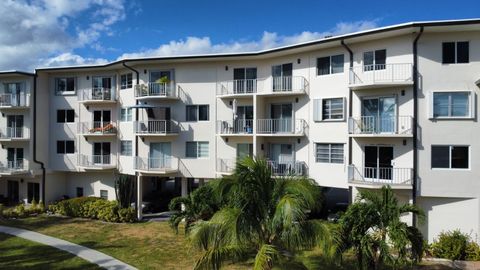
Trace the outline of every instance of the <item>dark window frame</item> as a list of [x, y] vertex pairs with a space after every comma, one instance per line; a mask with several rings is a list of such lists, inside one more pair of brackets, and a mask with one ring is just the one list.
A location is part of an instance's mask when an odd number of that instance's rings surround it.
[[74, 154], [75, 152], [75, 141], [73, 140], [56, 140], [57, 144], [56, 153], [59, 154]]
[[[76, 94], [77, 86], [77, 82], [76, 77], [58, 77], [56, 78], [55, 79], [55, 94], [58, 95], [74, 95]], [[61, 82], [64, 81], [65, 86], [60, 87], [60, 82]], [[66, 88], [64, 90], [60, 90], [60, 88], [64, 88], [62, 87]]]
[[[459, 170], [470, 170], [470, 160], [471, 156], [470, 151], [470, 146], [466, 145], [431, 145], [431, 169], [436, 169]], [[463, 151], [466, 156], [464, 159], [467, 158], [463, 162], [458, 159], [458, 157], [455, 157], [455, 151]], [[445, 155], [445, 150], [449, 151], [448, 152], [448, 157], [442, 157], [441, 155], [443, 150]], [[440, 165], [439, 162], [448, 163], [448, 166], [445, 164]], [[434, 166], [434, 162], [438, 162], [435, 164]]]
[[[340, 74], [344, 73], [344, 71], [345, 59], [344, 54], [339, 54], [337, 55], [333, 55], [322, 57], [317, 58], [317, 62], [316, 66], [317, 70], [317, 76], [322, 76], [336, 74]], [[335, 57], [341, 57], [342, 59], [341, 64], [342, 62], [342, 71], [336, 72], [334, 72], [333, 59], [333, 58], [337, 58]], [[327, 60], [328, 58], [328, 73], [321, 73], [320, 75], [320, 71], [319, 64], [320, 60]]]
[[120, 74], [120, 89], [129, 89], [133, 87], [133, 74], [131, 73]]
[[[442, 42], [442, 64], [467, 64], [471, 62], [469, 60], [470, 56], [470, 50], [469, 41], [450, 41], [448, 42]], [[466, 51], [461, 51], [462, 48]]]
[[[210, 121], [210, 108], [208, 104], [200, 104], [198, 105], [186, 105], [186, 110], [185, 121], [188, 122], [205, 122]], [[202, 109], [206, 110], [206, 119], [200, 119], [201, 115], [200, 110]], [[191, 117], [189, 112], [193, 109], [194, 110], [195, 116]]]
[[58, 110], [57, 111], [57, 123], [74, 123], [75, 121], [75, 110], [73, 109], [60, 109]]

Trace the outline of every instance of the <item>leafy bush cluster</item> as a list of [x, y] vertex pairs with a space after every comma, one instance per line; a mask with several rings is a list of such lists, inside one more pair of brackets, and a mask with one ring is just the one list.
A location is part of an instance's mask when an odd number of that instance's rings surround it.
[[453, 230], [455, 231], [442, 232], [435, 241], [431, 244], [430, 248], [430, 252], [434, 257], [443, 258], [454, 260], [470, 260], [475, 261], [480, 260], [480, 246], [470, 238], [470, 236], [461, 232], [458, 230]]
[[109, 201], [101, 198], [91, 197], [80, 197], [61, 201], [49, 206], [49, 210], [53, 213], [72, 217], [78, 217], [96, 219], [111, 222], [124, 222], [122, 223], [133, 222], [136, 220], [135, 210], [132, 208], [121, 208], [116, 201]]
[[14, 207], [9, 208], [5, 208], [4, 206], [0, 204], [0, 217], [9, 218], [24, 218], [40, 214], [45, 212], [45, 207], [43, 203], [43, 202], [38, 203], [34, 200], [33, 199], [30, 205], [28, 205], [20, 204]]

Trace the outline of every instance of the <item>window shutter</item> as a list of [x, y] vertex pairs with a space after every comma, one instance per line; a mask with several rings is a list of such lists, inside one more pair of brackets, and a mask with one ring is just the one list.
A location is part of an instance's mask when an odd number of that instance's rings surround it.
[[471, 118], [475, 118], [475, 111], [476, 105], [475, 107], [476, 103], [475, 105], [476, 99], [475, 92], [473, 91], [471, 91], [469, 97], [470, 112], [470, 116]]
[[313, 108], [313, 119], [316, 123], [317, 122], [322, 120], [322, 99], [314, 99]]
[[341, 98], [343, 99], [343, 116], [342, 120], [344, 120], [348, 117], [346, 117], [347, 112], [346, 110], [347, 106], [347, 102], [346, 97]]

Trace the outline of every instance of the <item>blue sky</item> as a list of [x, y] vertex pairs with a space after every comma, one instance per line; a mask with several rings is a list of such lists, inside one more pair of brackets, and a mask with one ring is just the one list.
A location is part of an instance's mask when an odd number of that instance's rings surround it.
[[478, 12], [480, 5], [480, 1], [412, 1], [408, 0], [400, 1], [308, 1], [304, 0], [286, 1], [282, 0], [272, 1], [249, 0], [237, 1], [181, 1], [170, 1], [85, 0], [1, 0], [0, 8], [0, 69], [31, 69], [38, 66], [68, 65], [102, 63], [128, 57], [142, 57], [168, 55], [249, 51], [271, 48], [320, 38], [328, 34], [340, 34], [411, 21], [474, 18], [479, 16]]

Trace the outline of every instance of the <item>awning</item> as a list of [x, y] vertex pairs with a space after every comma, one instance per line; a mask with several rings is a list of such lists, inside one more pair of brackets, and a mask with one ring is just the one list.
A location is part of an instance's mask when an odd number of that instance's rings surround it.
[[157, 106], [145, 104], [138, 104], [136, 105], [130, 106], [127, 108], [133, 108], [133, 109], [137, 108], [142, 109], [152, 109], [157, 107]]

